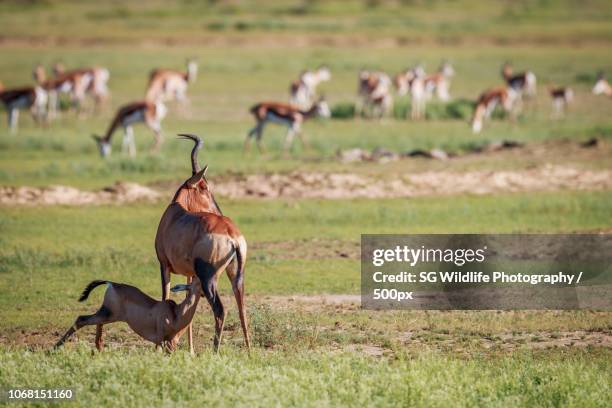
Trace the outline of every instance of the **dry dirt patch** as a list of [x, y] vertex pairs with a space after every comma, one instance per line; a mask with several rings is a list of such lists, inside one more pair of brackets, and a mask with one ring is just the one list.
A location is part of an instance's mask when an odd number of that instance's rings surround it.
[[347, 173], [313, 173], [295, 172], [287, 174], [257, 174], [221, 179], [216, 182], [214, 191], [219, 195], [232, 198], [313, 198], [336, 199], [365, 198], [385, 198], [469, 194], [493, 194], [503, 192], [554, 191], [563, 190], [607, 190], [612, 188], [612, 170], [587, 170], [564, 166], [547, 165], [538, 168], [516, 171], [472, 171], [463, 173], [435, 171], [412, 174], [401, 174], [380, 179], [369, 176]]
[[0, 205], [84, 205], [117, 203], [118, 204], [139, 201], [155, 201], [160, 197], [160, 193], [148, 187], [134, 183], [118, 182], [113, 185], [98, 191], [83, 191], [73, 187], [65, 186], [33, 187], [0, 187]]

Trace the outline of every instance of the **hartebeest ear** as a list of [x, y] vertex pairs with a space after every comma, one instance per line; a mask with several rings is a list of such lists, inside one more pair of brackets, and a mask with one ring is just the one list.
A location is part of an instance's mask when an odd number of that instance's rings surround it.
[[187, 181], [187, 185], [193, 188], [204, 178], [208, 168], [207, 164], [204, 168], [195, 174]]

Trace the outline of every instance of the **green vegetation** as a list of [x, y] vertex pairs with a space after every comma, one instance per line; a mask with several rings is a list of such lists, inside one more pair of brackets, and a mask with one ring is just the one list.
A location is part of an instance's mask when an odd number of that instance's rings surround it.
[[[46, 186], [60, 184], [94, 191], [118, 181], [132, 181], [159, 188], [167, 198], [155, 203], [72, 207], [54, 206], [0, 206], [0, 386], [75, 387], [77, 406], [229, 405], [362, 406], [610, 406], [610, 312], [576, 311], [364, 311], [351, 302], [333, 302], [334, 297], [359, 294], [359, 241], [361, 233], [450, 233], [611, 232], [612, 191], [509, 192], [492, 195], [433, 196], [407, 199], [218, 199], [222, 208], [239, 226], [250, 244], [245, 281], [254, 348], [250, 356], [242, 350], [242, 337], [228, 280], [221, 277], [221, 293], [229, 312], [220, 355], [212, 354], [213, 318], [206, 304], [194, 319], [197, 357], [187, 355], [185, 344], [172, 357], [157, 353], [122, 324], [108, 326], [105, 352], [93, 354], [93, 328], [82, 330], [78, 339], [56, 353], [47, 351], [79, 314], [92, 313], [99, 304], [104, 290], [98, 288], [86, 303], [77, 303], [78, 294], [91, 279], [103, 278], [136, 285], [150, 295], [160, 297], [160, 277], [153, 244], [158, 221], [174, 188], [189, 175], [188, 144], [173, 137], [180, 132], [199, 133], [206, 141], [199, 160], [210, 164], [209, 179], [218, 184], [238, 175], [300, 172], [352, 173], [386, 181], [417, 173], [516, 170], [526, 171], [551, 164], [580, 170], [609, 171], [612, 136], [610, 100], [590, 93], [599, 70], [612, 73], [612, 6], [605, 0], [573, 1], [377, 0], [153, 1], [133, 1], [9, 0], [0, 2], [0, 81], [8, 87], [30, 84], [33, 65], [62, 61], [67, 68], [98, 65], [110, 68], [112, 100], [100, 115], [77, 118], [68, 111], [46, 128], [38, 128], [23, 111], [17, 136], [7, 133], [5, 113], [0, 118], [0, 186]], [[153, 67], [182, 68], [187, 57], [196, 57], [201, 65], [198, 78], [188, 91], [192, 104], [183, 112], [174, 104], [163, 124], [165, 141], [159, 154], [147, 153], [153, 137], [141, 124], [135, 127], [138, 155], [134, 160], [120, 154], [121, 132], [115, 134], [113, 156], [102, 161], [90, 136], [103, 133], [118, 106], [143, 97], [148, 74]], [[380, 69], [392, 74], [420, 62], [432, 73], [445, 58], [455, 66], [450, 103], [429, 102], [426, 121], [409, 121], [410, 100], [397, 97], [393, 117], [378, 121], [354, 117], [358, 70]], [[254, 123], [248, 108], [263, 100], [286, 101], [288, 85], [303, 69], [328, 64], [333, 78], [320, 86], [332, 108], [332, 120], [314, 120], [303, 124], [310, 150], [297, 143], [288, 158], [280, 154], [285, 128], [269, 125], [263, 138], [270, 154], [242, 154], [243, 139]], [[500, 66], [509, 59], [518, 71], [530, 68], [538, 77], [538, 98], [527, 104], [515, 123], [495, 117], [478, 136], [467, 125], [476, 99], [485, 89], [502, 84]], [[375, 162], [343, 163], [335, 157], [338, 150], [384, 148], [396, 152], [438, 149], [462, 154], [500, 139], [524, 142], [523, 150], [465, 155], [448, 160], [413, 158], [383, 164]], [[576, 96], [565, 119], [552, 120], [548, 86], [572, 86]], [[601, 141], [596, 148], [580, 148], [580, 143], [594, 137]]]

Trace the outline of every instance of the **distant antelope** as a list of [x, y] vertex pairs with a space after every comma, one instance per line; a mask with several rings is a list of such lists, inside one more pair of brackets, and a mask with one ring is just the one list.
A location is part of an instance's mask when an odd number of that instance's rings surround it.
[[302, 123], [306, 120], [316, 116], [320, 116], [326, 118], [330, 116], [330, 111], [327, 103], [323, 97], [316, 101], [309, 110], [302, 110], [297, 107], [284, 103], [266, 102], [260, 103], [252, 107], [250, 111], [256, 119], [256, 125], [248, 133], [244, 146], [245, 151], [249, 151], [251, 139], [254, 137], [259, 151], [263, 153], [264, 149], [261, 142], [265, 125], [269, 122], [273, 122], [287, 126], [288, 130], [285, 138], [284, 147], [284, 151], [287, 152], [291, 146], [294, 136], [298, 136], [304, 145], [306, 145], [301, 128]]
[[516, 99], [518, 98], [518, 93], [513, 88], [507, 87], [500, 87], [485, 91], [479, 98], [477, 102], [472, 120], [472, 129], [474, 133], [479, 133], [482, 129], [484, 120], [490, 118], [490, 117], [497, 105], [501, 105], [506, 112], [512, 113]]
[[390, 114], [393, 106], [393, 98], [391, 94], [391, 90], [392, 82], [390, 78], [386, 73], [378, 71], [367, 71], [363, 70], [359, 72], [358, 83], [358, 97], [356, 105], [356, 112], [361, 115], [374, 116], [381, 118], [386, 115]]
[[88, 84], [85, 90], [85, 93], [91, 96], [94, 102], [94, 111], [98, 111], [101, 106], [106, 102], [109, 96], [108, 82], [111, 74], [107, 68], [99, 67], [86, 68], [67, 71], [61, 62], [56, 62], [53, 66], [53, 73], [56, 78], [59, 78], [63, 76], [70, 76], [82, 74], [87, 75]]
[[246, 346], [250, 349], [250, 344], [244, 295], [244, 281], [247, 246], [246, 240], [232, 220], [222, 215], [205, 177], [207, 166], [200, 170], [197, 158], [197, 153], [202, 144], [201, 138], [193, 135], [179, 135], [194, 141], [194, 147], [191, 152], [192, 174], [178, 189], [161, 218], [155, 241], [155, 248], [160, 265], [163, 299], [167, 299], [168, 295], [171, 275], [173, 273], [192, 279], [197, 276], [201, 283], [204, 294], [212, 309], [215, 321], [214, 349], [218, 350], [221, 341], [226, 312], [217, 288], [218, 279], [224, 269], [231, 283], [238, 307], [239, 316]]
[[196, 276], [189, 285], [177, 285], [170, 290], [174, 292], [188, 290], [186, 298], [179, 304], [172, 300], [157, 301], [133, 286], [102, 280], [96, 280], [89, 283], [78, 300], [81, 302], [87, 299], [92, 290], [101, 285], [107, 284], [103, 302], [96, 314], [79, 316], [71, 327], [56, 344], [55, 348], [62, 346], [77, 330], [89, 325], [96, 325], [96, 331], [95, 346], [101, 352], [103, 348], [103, 325], [115, 322], [126, 322], [131, 329], [139, 335], [169, 353], [175, 350], [182, 335], [190, 324], [196, 311], [202, 292], [202, 286], [200, 281]]
[[520, 97], [525, 96], [530, 98], [536, 96], [537, 91], [536, 82], [536, 77], [534, 73], [530, 71], [526, 71], [518, 74], [514, 74], [510, 63], [505, 63], [502, 67], [502, 75], [508, 86], [518, 92]]
[[93, 78], [89, 73], [80, 71], [65, 73], [54, 78], [47, 79], [45, 70], [42, 65], [38, 65], [34, 68], [33, 75], [35, 80], [48, 94], [49, 116], [50, 120], [56, 118], [59, 106], [59, 94], [64, 93], [70, 95], [71, 105], [78, 113], [85, 97], [87, 88], [89, 87]]
[[4, 105], [8, 116], [8, 125], [11, 132], [16, 133], [18, 126], [19, 109], [29, 109], [34, 119], [37, 123], [41, 123], [44, 119], [46, 114], [47, 97], [47, 93], [41, 86], [6, 89], [0, 83], [0, 99]]
[[111, 140], [114, 133], [119, 127], [123, 127], [124, 131], [124, 136], [122, 146], [122, 150], [127, 152], [131, 157], [135, 156], [136, 150], [132, 125], [136, 123], [142, 122], [154, 133], [155, 139], [154, 143], [152, 147], [152, 151], [157, 151], [162, 141], [161, 122], [167, 112], [165, 105], [161, 102], [140, 101], [127, 104], [119, 108], [107, 131], [103, 137], [96, 135], [92, 135], [98, 145], [100, 154], [104, 157], [111, 155]]
[[316, 71], [306, 71], [301, 74], [299, 78], [291, 83], [290, 88], [290, 104], [297, 106], [301, 109], [307, 109], [311, 107], [315, 100], [317, 94], [316, 92], [318, 85], [322, 82], [331, 80], [331, 74], [329, 68], [325, 66], [321, 66]]
[[435, 94], [439, 100], [445, 102], [450, 100], [450, 94], [449, 92], [451, 79], [455, 73], [452, 65], [448, 62], [443, 62], [437, 73], [425, 76], [424, 82], [427, 99], [430, 99]]
[[592, 90], [593, 94], [598, 95], [602, 95], [602, 94], [609, 97], [612, 97], [612, 87], [608, 82], [605, 77], [603, 73], [599, 73], [597, 80]]
[[404, 71], [395, 76], [395, 83], [399, 97], [410, 93], [411, 101], [411, 117], [414, 121], [425, 117], [427, 95], [426, 82], [426, 75], [424, 69], [420, 64], [415, 67]]
[[180, 72], [175, 70], [165, 69], [156, 69], [151, 72], [145, 98], [151, 101], [160, 101], [167, 102], [175, 100], [183, 104], [188, 103], [189, 101], [186, 94], [187, 90], [189, 84], [195, 82], [197, 76], [198, 66], [197, 62], [193, 60], [187, 60], [187, 72]]
[[573, 90], [568, 87], [559, 87], [557, 88], [553, 88], [549, 90], [552, 99], [553, 107], [553, 112], [551, 116], [554, 118], [559, 118], [564, 116], [567, 111], [568, 106], [573, 99]]

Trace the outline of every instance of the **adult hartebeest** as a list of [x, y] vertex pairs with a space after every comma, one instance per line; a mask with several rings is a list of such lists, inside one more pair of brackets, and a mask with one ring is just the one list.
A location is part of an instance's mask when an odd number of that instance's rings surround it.
[[[225, 270], [231, 282], [237, 305], [246, 346], [250, 349], [250, 343], [244, 297], [244, 274], [247, 250], [246, 240], [230, 218], [223, 216], [213, 196], [205, 176], [208, 166], [200, 169], [197, 159], [197, 153], [202, 145], [201, 139], [193, 135], [178, 135], [194, 141], [195, 145], [191, 153], [192, 176], [181, 185], [161, 218], [155, 241], [155, 248], [160, 265], [162, 288], [162, 299], [168, 299], [171, 273], [182, 275], [190, 279], [195, 276], [200, 279], [205, 296], [211, 306], [215, 320], [215, 331], [214, 346], [216, 351], [220, 344], [226, 312], [217, 289], [218, 276]], [[189, 351], [194, 352], [190, 324], [189, 329]]]

